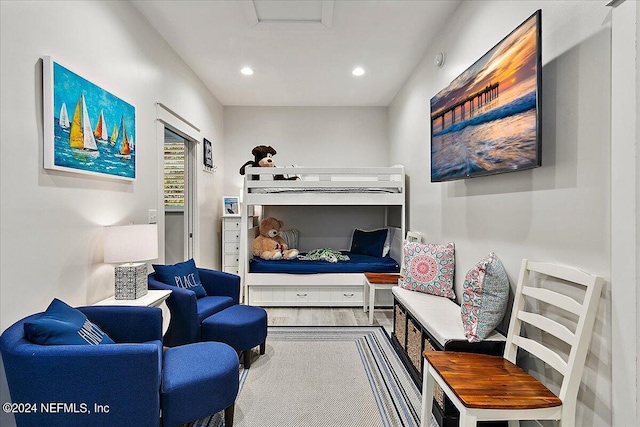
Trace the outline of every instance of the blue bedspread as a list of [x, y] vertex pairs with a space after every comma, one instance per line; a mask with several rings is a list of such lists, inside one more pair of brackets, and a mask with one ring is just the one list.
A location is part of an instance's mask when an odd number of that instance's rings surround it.
[[374, 272], [397, 273], [400, 269], [399, 264], [393, 259], [389, 257], [380, 258], [343, 251], [342, 253], [350, 257], [350, 261], [340, 261], [336, 263], [332, 263], [324, 261], [303, 261], [298, 259], [288, 260], [264, 260], [258, 257], [251, 259], [249, 263], [249, 272], [254, 273], [280, 273], [303, 274], [330, 273], [351, 273]]

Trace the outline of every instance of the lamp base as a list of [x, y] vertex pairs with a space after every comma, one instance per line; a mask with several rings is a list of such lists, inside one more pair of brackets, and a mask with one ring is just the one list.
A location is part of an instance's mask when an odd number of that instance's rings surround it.
[[115, 267], [115, 300], [133, 300], [138, 298], [147, 294], [148, 289], [147, 274], [147, 267], [146, 263], [132, 263], [128, 264], [123, 264]]

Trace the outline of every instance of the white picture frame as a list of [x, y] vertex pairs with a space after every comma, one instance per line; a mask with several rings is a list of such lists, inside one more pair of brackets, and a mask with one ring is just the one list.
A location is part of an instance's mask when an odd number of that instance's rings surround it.
[[235, 196], [224, 196], [222, 201], [223, 211], [223, 216], [238, 215], [240, 214], [240, 206], [239, 197]]
[[44, 138], [43, 157], [45, 169], [77, 173], [132, 181], [136, 180], [137, 162], [137, 122], [135, 106], [70, 70], [56, 61], [50, 56], [43, 56], [42, 60], [43, 66], [43, 120]]

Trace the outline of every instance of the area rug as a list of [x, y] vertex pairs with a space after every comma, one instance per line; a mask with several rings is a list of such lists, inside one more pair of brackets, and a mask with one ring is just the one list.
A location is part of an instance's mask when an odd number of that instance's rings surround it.
[[[269, 327], [266, 354], [255, 357], [250, 369], [240, 371], [240, 389], [235, 408], [234, 427], [294, 427], [313, 426], [388, 427], [403, 426], [410, 427], [419, 425], [421, 398], [420, 393], [393, 348], [386, 332], [380, 327]], [[190, 424], [189, 427], [224, 427], [222, 412]], [[431, 420], [432, 427], [437, 427], [436, 422]]]

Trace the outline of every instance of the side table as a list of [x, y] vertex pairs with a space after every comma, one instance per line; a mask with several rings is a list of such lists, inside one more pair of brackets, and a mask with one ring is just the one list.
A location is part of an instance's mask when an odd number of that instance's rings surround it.
[[172, 291], [168, 290], [148, 290], [146, 295], [136, 299], [130, 300], [116, 300], [114, 295], [92, 305], [100, 306], [104, 305], [127, 306], [138, 306], [159, 307], [162, 309], [163, 321], [163, 335], [168, 328], [170, 319], [170, 311], [166, 305], [165, 301], [170, 295]]
[[369, 311], [369, 324], [373, 324], [375, 300], [375, 293], [376, 289], [391, 289], [392, 287], [397, 285], [398, 281], [402, 276], [400, 274], [392, 273], [374, 273], [364, 272], [364, 301], [363, 308], [364, 312]]

